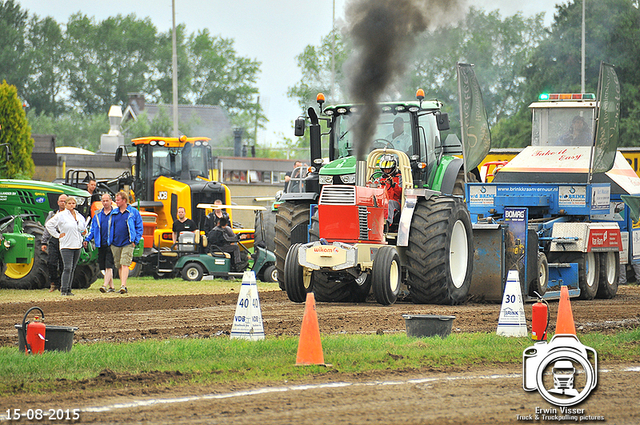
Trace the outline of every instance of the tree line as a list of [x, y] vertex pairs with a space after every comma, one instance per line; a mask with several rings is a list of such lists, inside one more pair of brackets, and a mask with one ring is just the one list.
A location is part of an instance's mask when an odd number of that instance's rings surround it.
[[[172, 101], [172, 33], [158, 31], [149, 18], [139, 18], [134, 14], [125, 16], [119, 15], [100, 21], [81, 13], [73, 14], [64, 25], [49, 17], [42, 18], [22, 8], [17, 0], [0, 0], [0, 79], [17, 88], [18, 95], [23, 101], [34, 133], [52, 132], [56, 134], [61, 145], [95, 148], [99, 142], [100, 135], [108, 130], [107, 112], [112, 104], [126, 106], [129, 93], [144, 93], [147, 102], [170, 105]], [[266, 119], [256, 99], [259, 90], [256, 84], [261, 62], [239, 55], [235, 49], [233, 40], [213, 35], [206, 29], [189, 32], [184, 24], [176, 27], [178, 66], [178, 91], [180, 104], [221, 105], [228, 113], [233, 125], [246, 127], [252, 138], [257, 113], [262, 127]], [[170, 131], [169, 116], [162, 116], [157, 121], [138, 124], [129, 133], [151, 129], [162, 133]], [[144, 134], [129, 134], [134, 137]]]
[[[496, 11], [489, 12], [471, 7], [467, 14], [457, 22], [428, 31], [418, 37], [407, 74], [394, 85], [394, 94], [388, 100], [413, 99], [417, 88], [423, 88], [428, 98], [442, 100], [453, 121], [459, 120], [456, 72], [456, 62], [474, 63], [492, 129], [492, 146], [497, 147], [522, 147], [530, 144], [531, 114], [528, 107], [541, 93], [562, 92], [581, 92], [581, 38], [582, 0], [575, 0], [557, 5], [553, 20], [548, 28], [544, 24], [544, 13], [525, 18], [521, 13], [503, 17]], [[637, 59], [640, 55], [640, 14], [638, 0], [586, 0], [586, 53], [585, 70], [586, 92], [596, 93], [600, 62], [604, 61], [615, 65], [621, 83], [622, 101], [620, 131], [620, 146], [636, 146], [640, 140], [640, 70]], [[316, 93], [321, 92], [328, 94], [327, 104], [349, 102], [345, 64], [349, 59], [352, 49], [348, 33], [338, 29], [325, 36], [317, 46], [309, 45], [296, 58], [303, 77], [288, 89], [289, 97], [297, 100], [302, 108], [314, 105]], [[335, 86], [331, 87], [332, 51], [335, 63]], [[305, 146], [307, 141], [300, 139], [298, 143]]]
[[[148, 102], [170, 105], [172, 96], [171, 67], [171, 31], [160, 32], [148, 18], [118, 15], [99, 21], [80, 13], [73, 14], [64, 25], [49, 17], [42, 18], [22, 8], [16, 0], [0, 0], [0, 79], [16, 89], [3, 89], [10, 105], [22, 103], [28, 122], [21, 132], [29, 126], [33, 133], [56, 134], [60, 145], [97, 149], [101, 134], [108, 130], [107, 112], [111, 104], [126, 105], [129, 92], [144, 93]], [[418, 35], [406, 75], [393, 86], [395, 99], [412, 99], [417, 88], [424, 88], [428, 97], [442, 100], [455, 128], [458, 112], [456, 62], [473, 63], [481, 85], [491, 126], [494, 147], [521, 147], [529, 144], [531, 127], [529, 105], [543, 92], [580, 92], [582, 0], [574, 0], [557, 5], [551, 25], [545, 27], [543, 13], [528, 18], [518, 14], [502, 17], [499, 12], [470, 8], [461, 19]], [[176, 28], [177, 39], [179, 103], [219, 105], [227, 110], [234, 126], [245, 127], [245, 137], [252, 140], [257, 113], [261, 129], [266, 120], [256, 99], [260, 62], [241, 56], [234, 50], [234, 40], [212, 35], [207, 29], [189, 32], [183, 24]], [[599, 64], [603, 61], [614, 64], [622, 86], [620, 146], [633, 146], [640, 137], [640, 68], [636, 65], [640, 52], [640, 21], [639, 0], [586, 0], [586, 92], [596, 92]], [[344, 67], [354, 49], [348, 34], [337, 29], [324, 36], [318, 45], [309, 45], [296, 58], [303, 77], [289, 88], [288, 97], [298, 100], [301, 108], [314, 105], [316, 92], [326, 92], [328, 103], [349, 102]], [[171, 125], [169, 113], [160, 113], [152, 122], [145, 118], [128, 125], [126, 136], [170, 135]], [[305, 140], [285, 137], [281, 144], [293, 149], [309, 145]], [[267, 147], [258, 147], [258, 156], [273, 157], [278, 155]], [[7, 124], [0, 133], [0, 143], [7, 141]], [[30, 166], [26, 163], [17, 171], [29, 176]], [[332, 60], [335, 64], [335, 79], [331, 76]], [[26, 148], [15, 147], [17, 152], [27, 152]], [[190, 123], [181, 123], [181, 127], [188, 128]], [[0, 116], [0, 125], [8, 120]]]

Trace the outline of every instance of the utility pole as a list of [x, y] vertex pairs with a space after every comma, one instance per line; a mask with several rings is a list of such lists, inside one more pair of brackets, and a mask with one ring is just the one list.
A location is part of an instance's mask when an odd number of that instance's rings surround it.
[[258, 123], [259, 119], [260, 103], [260, 97], [258, 94], [256, 102], [256, 109], [254, 134], [255, 136], [252, 151], [251, 149], [252, 155], [250, 156], [255, 157], [255, 150], [257, 145], [258, 135]]
[[172, 104], [173, 116], [173, 137], [179, 137], [178, 128], [178, 97], [177, 56], [176, 26], [175, 11], [175, 0], [172, 0], [172, 19], [173, 23], [172, 28], [172, 90], [173, 100]]
[[336, 75], [335, 68], [335, 51], [336, 47], [335, 24], [335, 0], [333, 0], [332, 28], [331, 37], [332, 35], [332, 41], [331, 64], [331, 97], [335, 99], [335, 79]]
[[582, 0], [582, 18], [581, 41], [581, 93], [585, 93], [585, 6], [586, 0]]

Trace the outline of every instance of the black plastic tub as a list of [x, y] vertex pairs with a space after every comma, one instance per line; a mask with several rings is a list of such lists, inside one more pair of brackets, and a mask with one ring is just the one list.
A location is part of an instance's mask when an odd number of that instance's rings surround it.
[[405, 319], [406, 331], [407, 336], [414, 337], [423, 337], [440, 336], [443, 338], [451, 334], [452, 324], [456, 316], [427, 315], [403, 314], [403, 318]]
[[[72, 348], [75, 331], [79, 329], [77, 327], [59, 326], [52, 326], [46, 325], [45, 336], [45, 342], [44, 351], [70, 351]], [[22, 325], [16, 323], [15, 327], [18, 331], [19, 347], [20, 352], [25, 352], [25, 337]]]

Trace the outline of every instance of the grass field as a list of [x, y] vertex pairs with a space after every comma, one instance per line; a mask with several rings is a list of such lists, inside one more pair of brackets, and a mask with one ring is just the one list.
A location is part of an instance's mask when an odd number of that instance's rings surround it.
[[[228, 280], [221, 279], [209, 280], [204, 280], [197, 282], [188, 282], [180, 278], [157, 280], [151, 277], [129, 278], [127, 285], [132, 294], [143, 296], [168, 295], [183, 295], [209, 293], [230, 293], [237, 292], [242, 279]], [[45, 300], [54, 300], [63, 299], [58, 292], [50, 293], [47, 289], [26, 291], [18, 290], [2, 289], [2, 302], [33, 302]], [[87, 289], [73, 289], [76, 298], [89, 298], [105, 296], [98, 291], [104, 280], [99, 279]], [[279, 290], [278, 283], [266, 283], [258, 280], [257, 284], [260, 291], [271, 291]], [[119, 290], [120, 280], [115, 279], [115, 289]]]
[[[93, 378], [106, 369], [119, 374], [140, 374], [153, 371], [166, 372], [178, 372], [182, 383], [249, 382], [273, 382], [333, 373], [356, 373], [378, 370], [416, 370], [424, 368], [447, 370], [472, 367], [521, 364], [522, 351], [533, 343], [529, 338], [503, 338], [494, 334], [476, 333], [472, 334], [453, 334], [445, 338], [411, 338], [401, 334], [356, 336], [352, 335], [333, 335], [321, 337], [325, 362], [333, 367], [311, 366], [295, 367], [298, 339], [293, 337], [275, 337], [260, 341], [232, 340], [226, 337], [200, 339], [156, 340], [123, 344], [99, 343], [86, 345], [78, 344], [69, 352], [46, 352], [42, 355], [26, 356], [11, 347], [0, 348], [0, 394], [35, 393], [65, 390], [60, 385], [60, 380], [77, 381]], [[640, 328], [612, 335], [587, 334], [580, 337], [582, 343], [597, 350], [600, 362], [639, 362], [640, 358], [637, 342], [640, 338]], [[162, 382], [165, 387], [180, 382]]]
[[[504, 338], [491, 333], [455, 333], [445, 338], [411, 338], [402, 333], [378, 335], [322, 335], [322, 345], [325, 362], [333, 365], [329, 368], [320, 366], [299, 367], [295, 365], [299, 338], [290, 336], [269, 336], [263, 341], [230, 340], [228, 336], [205, 338], [176, 338], [116, 344], [105, 342], [89, 344], [76, 344], [70, 352], [46, 352], [42, 355], [26, 356], [14, 347], [0, 347], [0, 394], [5, 395], [63, 391], [70, 385], [93, 379], [106, 370], [122, 375], [136, 376], [154, 372], [166, 373], [170, 378], [154, 385], [170, 386], [188, 383], [244, 382], [267, 383], [310, 378], [327, 374], [378, 371], [437, 370], [446, 371], [505, 365], [518, 366], [522, 364], [522, 351], [533, 343], [529, 338]], [[239, 291], [240, 281], [214, 280], [187, 282], [181, 279], [157, 280], [145, 277], [129, 279], [130, 295], [195, 295], [207, 293], [232, 293]], [[588, 333], [580, 335], [580, 342], [597, 350], [599, 362], [640, 362], [640, 328], [613, 334]], [[58, 294], [44, 289], [36, 291], [2, 290], [2, 303], [65, 300]], [[98, 290], [102, 282], [101, 278], [88, 289], [75, 291], [76, 299], [104, 297]], [[261, 291], [278, 290], [278, 284], [257, 282]], [[110, 386], [126, 385], [121, 381], [97, 385]]]

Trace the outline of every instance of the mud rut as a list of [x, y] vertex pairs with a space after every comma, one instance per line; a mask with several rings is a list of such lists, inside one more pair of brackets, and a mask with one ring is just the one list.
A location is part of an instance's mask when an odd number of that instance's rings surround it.
[[[149, 373], [135, 376], [120, 376], [106, 370], [94, 379], [70, 385], [62, 395], [0, 397], [3, 408], [53, 407], [84, 408], [158, 397], [166, 398], [208, 394], [227, 394], [224, 398], [188, 401], [141, 407], [114, 408], [106, 412], [83, 412], [81, 422], [110, 423], [148, 422], [153, 423], [185, 422], [194, 423], [255, 423], [259, 421], [271, 423], [362, 423], [369, 422], [400, 423], [515, 423], [517, 414], [534, 414], [535, 407], [550, 408], [537, 393], [524, 393], [521, 386], [521, 365], [483, 369], [427, 370], [349, 375], [337, 372], [303, 382], [281, 382], [282, 389], [303, 383], [319, 384], [333, 381], [345, 383], [335, 387], [269, 392], [235, 397], [233, 392], [252, 389], [250, 384], [229, 384], [205, 388], [192, 386], [162, 387], [162, 382], [181, 378], [178, 372]], [[37, 303], [44, 311], [49, 325], [77, 326], [75, 345], [102, 341], [123, 342], [154, 339], [228, 337], [237, 300], [237, 293], [147, 297], [135, 296], [135, 290], [128, 295], [110, 294], [93, 298], [64, 299]], [[405, 332], [405, 325], [401, 315], [407, 313], [456, 315], [452, 332], [495, 332], [500, 308], [498, 304], [471, 304], [455, 306], [417, 305], [402, 302], [386, 307], [369, 302], [359, 304], [317, 303], [317, 310], [321, 334], [367, 334]], [[611, 371], [600, 375], [598, 387], [581, 407], [589, 414], [605, 416], [607, 423], [640, 423], [640, 371], [632, 371], [640, 365], [618, 364], [600, 366]], [[579, 332], [597, 331], [607, 333], [640, 327], [640, 286], [622, 286], [613, 300], [571, 301], [573, 316]], [[266, 336], [299, 335], [304, 305], [290, 302], [283, 291], [259, 292]], [[14, 326], [33, 303], [0, 303], [0, 346], [17, 346], [17, 333]], [[125, 390], [85, 391], [117, 381], [125, 384]], [[556, 315], [557, 303], [551, 302], [552, 327]], [[393, 385], [375, 385], [375, 381], [394, 381]], [[529, 316], [531, 306], [524, 305]]]

